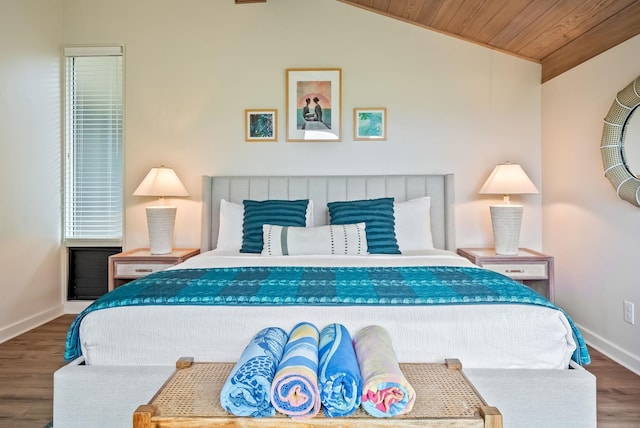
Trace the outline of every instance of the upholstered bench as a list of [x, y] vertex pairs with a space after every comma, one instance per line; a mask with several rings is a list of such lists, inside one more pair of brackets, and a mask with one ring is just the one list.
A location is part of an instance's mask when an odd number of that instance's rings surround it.
[[[583, 428], [596, 427], [596, 378], [582, 367], [567, 370], [541, 369], [465, 369], [462, 371], [485, 401], [501, 411], [504, 427], [535, 428], [546, 426], [554, 426]], [[175, 371], [175, 366], [85, 366], [80, 357], [54, 373], [54, 426], [68, 428], [93, 426], [128, 427], [132, 426], [132, 416], [140, 404], [149, 402]]]

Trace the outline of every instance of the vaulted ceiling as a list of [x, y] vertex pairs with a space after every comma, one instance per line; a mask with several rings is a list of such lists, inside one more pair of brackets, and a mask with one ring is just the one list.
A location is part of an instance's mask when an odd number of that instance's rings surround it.
[[[542, 64], [542, 82], [547, 81], [618, 44], [640, 33], [640, 0], [337, 0], [343, 3], [466, 40], [493, 49]], [[263, 2], [267, 0], [236, 0], [236, 3]]]

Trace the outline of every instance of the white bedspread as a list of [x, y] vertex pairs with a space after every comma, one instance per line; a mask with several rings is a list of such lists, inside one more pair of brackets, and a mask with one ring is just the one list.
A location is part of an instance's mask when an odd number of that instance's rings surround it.
[[[288, 330], [301, 321], [313, 322], [320, 329], [330, 322], [342, 322], [353, 334], [361, 328], [373, 324], [382, 325], [390, 332], [399, 362], [441, 362], [446, 358], [459, 358], [466, 368], [567, 368], [575, 347], [570, 326], [564, 314], [554, 309], [530, 305], [482, 305], [422, 306], [291, 306], [287, 307], [265, 306], [252, 307], [232, 306], [141, 306], [110, 308], [89, 313], [82, 322], [80, 329], [82, 352], [88, 365], [171, 365], [181, 356], [192, 356], [198, 361], [236, 361], [253, 335], [265, 326], [278, 326]], [[293, 256], [271, 257], [233, 253], [214, 250], [190, 259], [174, 268], [209, 267], [227, 267], [259, 265], [354, 266], [376, 265], [385, 266], [433, 265], [474, 266], [465, 259], [451, 252], [439, 250], [395, 256]]]

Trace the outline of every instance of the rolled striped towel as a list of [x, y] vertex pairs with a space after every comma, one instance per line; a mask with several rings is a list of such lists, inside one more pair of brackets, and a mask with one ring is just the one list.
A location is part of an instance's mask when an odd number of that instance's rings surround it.
[[275, 409], [272, 404], [270, 395], [271, 385], [288, 339], [287, 333], [283, 329], [276, 327], [270, 327], [262, 330], [253, 337], [244, 350], [222, 388], [220, 395], [221, 406], [226, 410], [237, 416], [243, 416], [262, 417], [275, 415]]
[[362, 379], [351, 337], [346, 327], [341, 324], [335, 323], [327, 326], [320, 332], [319, 347], [319, 359], [318, 382], [320, 397], [326, 417], [338, 417], [347, 416], [355, 412], [361, 403], [362, 387]]
[[389, 333], [381, 326], [373, 325], [361, 329], [354, 337], [354, 346], [363, 381], [362, 406], [365, 411], [375, 417], [389, 417], [408, 413], [412, 408], [415, 401], [415, 392], [401, 371], [394, 351]]
[[319, 331], [313, 324], [303, 322], [296, 325], [289, 334], [289, 339], [285, 347], [283, 356], [275, 375], [271, 388], [271, 400], [276, 410], [295, 419], [305, 419], [318, 415], [321, 405], [317, 381]]

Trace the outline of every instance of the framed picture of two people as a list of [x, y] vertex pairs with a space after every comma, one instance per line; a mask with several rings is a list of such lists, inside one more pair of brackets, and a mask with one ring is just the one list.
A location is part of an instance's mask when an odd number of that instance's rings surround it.
[[341, 141], [341, 124], [342, 94], [341, 89], [342, 81], [341, 68], [323, 68], [319, 69], [286, 69], [286, 95], [287, 111], [286, 115], [287, 141], [292, 142], [334, 142]]

